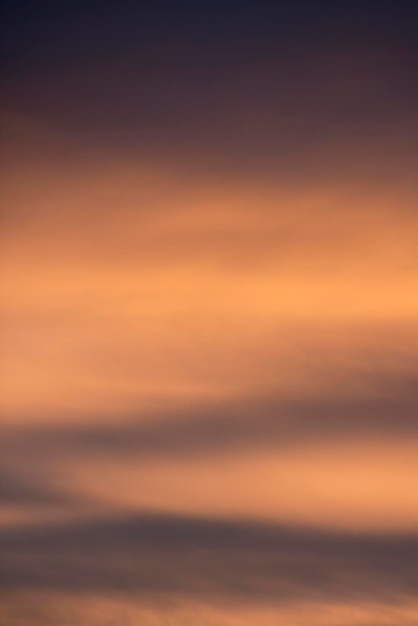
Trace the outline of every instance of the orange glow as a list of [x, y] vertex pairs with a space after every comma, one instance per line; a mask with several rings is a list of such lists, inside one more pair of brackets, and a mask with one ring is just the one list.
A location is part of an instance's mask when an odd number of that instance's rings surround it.
[[[199, 146], [174, 158], [168, 149], [105, 149], [79, 146], [69, 131], [60, 133], [28, 119], [3, 115], [16, 136], [4, 172], [1, 286], [1, 456], [5, 479], [0, 524], [0, 544], [11, 572], [6, 596], [0, 598], [0, 620], [16, 619], [23, 626], [61, 626], [68, 613], [76, 625], [96, 626], [113, 617], [122, 624], [220, 626], [327, 626], [414, 625], [418, 618], [411, 561], [418, 539], [418, 420], [418, 191], [405, 155], [387, 177], [387, 155], [374, 150], [371, 139], [353, 147], [350, 137], [319, 139], [313, 173], [306, 172], [302, 147], [292, 176], [261, 168], [248, 175], [245, 165], [217, 170], [198, 163]], [[346, 167], [331, 169], [342, 158]], [[334, 88], [321, 88], [331, 98]]]

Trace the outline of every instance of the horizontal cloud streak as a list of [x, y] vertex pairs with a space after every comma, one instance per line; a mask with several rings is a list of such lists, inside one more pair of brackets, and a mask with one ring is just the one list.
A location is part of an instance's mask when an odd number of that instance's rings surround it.
[[412, 372], [410, 376], [390, 382], [384, 379], [376, 381], [386, 387], [357, 396], [337, 397], [287, 398], [270, 396], [258, 398], [239, 399], [235, 402], [197, 405], [165, 413], [145, 413], [120, 415], [117, 423], [95, 425], [81, 424], [77, 426], [8, 428], [4, 432], [3, 443], [5, 450], [11, 446], [31, 454], [74, 455], [114, 455], [119, 456], [134, 455], [139, 459], [151, 456], [167, 456], [213, 454], [227, 450], [272, 446], [278, 450], [282, 447], [347, 438], [362, 439], [367, 436], [378, 440], [390, 438], [418, 438], [418, 380]]
[[0, 475], [1, 476], [0, 485], [0, 505], [48, 506], [53, 505], [64, 505], [74, 501], [72, 497], [67, 497], [61, 493], [49, 490], [47, 486], [44, 487], [36, 486], [29, 481], [24, 479], [18, 478], [11, 474], [2, 471]]
[[32, 529], [1, 530], [0, 541], [6, 587], [92, 591], [118, 590], [144, 597], [161, 593], [204, 598], [208, 600], [235, 599], [245, 602], [292, 600], [296, 598], [357, 599], [388, 601], [402, 595], [412, 595], [417, 591], [418, 577], [415, 564], [418, 557], [418, 538], [414, 535], [377, 536], [345, 533], [334, 534], [295, 528], [168, 516], [139, 515], [135, 517], [109, 519]]

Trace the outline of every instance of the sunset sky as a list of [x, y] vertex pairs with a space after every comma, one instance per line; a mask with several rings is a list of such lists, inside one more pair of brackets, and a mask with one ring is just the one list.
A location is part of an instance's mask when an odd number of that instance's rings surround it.
[[6, 626], [412, 626], [418, 624], [418, 9], [411, 2], [204, 1], [5, 1], [2, 41], [1, 329], [0, 549], [2, 556], [0, 622]]

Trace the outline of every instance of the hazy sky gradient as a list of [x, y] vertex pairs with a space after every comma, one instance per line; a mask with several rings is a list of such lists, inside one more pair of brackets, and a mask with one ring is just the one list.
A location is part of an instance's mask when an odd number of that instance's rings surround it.
[[418, 429], [418, 189], [416, 179], [418, 117], [416, 11], [409, 3], [246, 2], [153, 4], [92, 2], [67, 4], [5, 3], [2, 121], [3, 130], [1, 270], [1, 460], [2, 464], [0, 542], [4, 565], [1, 613], [9, 626], [62, 625], [69, 614], [74, 624], [162, 624], [208, 626], [417, 625]]

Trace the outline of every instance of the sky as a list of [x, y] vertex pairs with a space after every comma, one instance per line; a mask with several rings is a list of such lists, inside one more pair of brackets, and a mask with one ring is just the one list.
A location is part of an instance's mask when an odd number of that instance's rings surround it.
[[132, 626], [413, 626], [418, 624], [418, 242], [418, 81], [418, 8], [409, 2], [242, 1], [66, 2], [3, 2], [1, 127], [2, 131], [0, 270], [1, 311], [0, 536], [1, 567], [0, 620], [11, 626], [98, 626], [111, 623]]

